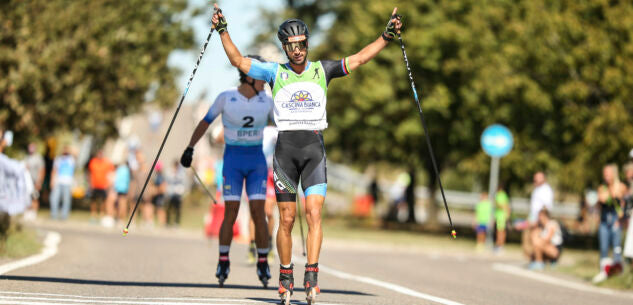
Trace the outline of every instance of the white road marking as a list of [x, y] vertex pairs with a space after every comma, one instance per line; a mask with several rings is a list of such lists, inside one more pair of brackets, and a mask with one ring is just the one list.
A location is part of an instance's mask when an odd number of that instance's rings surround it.
[[[53, 300], [51, 301], [63, 302], [65, 303], [54, 303], [43, 301], [44, 302], [24, 301], [15, 300], [11, 299], [12, 300], [6, 301], [0, 300], [0, 304], [33, 305], [51, 305], [68, 304], [65, 302], [77, 302], [72, 300]], [[159, 303], [155, 302], [141, 303], [129, 303], [115, 302], [111, 302], [107, 304], [136, 304], [159, 305], [187, 305], [191, 304], [198, 305], [229, 305], [242, 304], [240, 303], [182, 303], [166, 302]]]
[[39, 254], [33, 255], [23, 259], [5, 264], [0, 266], [0, 275], [7, 273], [14, 270], [39, 263], [44, 261], [48, 259], [56, 254], [58, 250], [58, 245], [61, 240], [61, 235], [56, 232], [52, 231], [48, 232], [44, 241], [44, 248]]
[[62, 298], [93, 299], [102, 299], [115, 301], [118, 300], [146, 300], [169, 301], [217, 301], [232, 302], [255, 303], [261, 303], [261, 301], [253, 300], [241, 300], [222, 298], [187, 298], [165, 297], [122, 297], [100, 296], [88, 296], [76, 295], [62, 294], [42, 293], [26, 292], [4, 291], [0, 291], [0, 298], [5, 297], [10, 297], [5, 295], [14, 295], [47, 297], [52, 297], [51, 300], [54, 300], [54, 298]]
[[596, 287], [589, 285], [570, 281], [525, 269], [517, 266], [499, 263], [495, 263], [491, 266], [493, 270], [506, 273], [531, 279], [549, 284], [555, 285], [581, 291], [586, 292], [590, 292], [613, 296], [619, 296], [633, 298], [633, 294], [619, 292], [609, 289]]
[[[94, 300], [72, 299], [66, 298], [62, 299], [56, 298], [34, 297], [0, 297], [0, 301], [4, 301], [11, 302], [7, 304], [15, 304], [12, 302], [23, 302], [40, 301], [49, 302], [43, 304], [60, 304], [59, 301], [63, 304], [72, 303], [104, 304], [124, 304], [147, 305], [218, 305], [230, 305], [241, 304], [240, 300], [236, 300], [231, 303], [211, 303], [207, 302], [203, 303], [185, 302], [162, 302], [140, 301], [110, 300]], [[51, 302], [58, 302], [56, 303], [49, 303]]]
[[[8, 291], [0, 291], [0, 304], [56, 304], [63, 303], [116, 304], [149, 305], [186, 305], [190, 304], [197, 305], [230, 305], [251, 303], [258, 304], [270, 304], [266, 301], [237, 299], [217, 298], [182, 298], [166, 297], [162, 298], [158, 297], [151, 298], [147, 297], [118, 297], [96, 296], [88, 296], [61, 294], [39, 293], [18, 292]], [[326, 303], [318, 302], [322, 305], [342, 305], [344, 304]], [[291, 304], [305, 304], [307, 303], [293, 300]]]
[[[443, 298], [434, 296], [420, 292], [395, 284], [378, 280], [370, 277], [360, 276], [336, 270], [325, 266], [319, 263], [319, 268], [321, 272], [327, 273], [336, 277], [347, 280], [351, 280], [368, 284], [384, 288], [406, 295], [411, 296], [446, 305], [464, 305], [464, 304]], [[305, 259], [292, 255], [292, 260], [302, 263], [306, 263]]]

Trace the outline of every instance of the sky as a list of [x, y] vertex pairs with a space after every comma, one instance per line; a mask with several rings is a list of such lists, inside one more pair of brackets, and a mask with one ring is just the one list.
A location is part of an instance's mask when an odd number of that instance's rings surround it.
[[[227, 89], [238, 85], [238, 71], [231, 66], [224, 52], [218, 35], [214, 32], [208, 45], [185, 100], [185, 104], [197, 102], [199, 97], [206, 91], [209, 100], [204, 102], [210, 103], [221, 92]], [[229, 32], [233, 41], [244, 56], [247, 52], [252, 42], [258, 32], [256, 31], [257, 19], [260, 15], [260, 8], [273, 9], [282, 9], [283, 0], [250, 1], [246, 0], [226, 0], [217, 2], [227, 19]], [[206, 5], [206, 11], [204, 15], [191, 19], [190, 23], [193, 27], [195, 40], [197, 47], [191, 51], [173, 51], [168, 60], [168, 65], [182, 69], [182, 74], [177, 80], [178, 85], [183, 91], [196, 63], [197, 58], [210, 30], [212, 6], [208, 0], [189, 0], [190, 7], [198, 7]]]

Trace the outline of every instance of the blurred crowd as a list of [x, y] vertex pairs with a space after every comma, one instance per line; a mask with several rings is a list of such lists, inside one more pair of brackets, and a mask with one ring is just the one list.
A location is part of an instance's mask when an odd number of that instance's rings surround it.
[[[108, 227], [123, 226], [128, 220], [138, 199], [140, 203], [136, 214], [145, 227], [180, 225], [183, 196], [191, 187], [190, 178], [177, 160], [166, 163], [158, 161], [141, 199], [139, 198], [152, 162], [145, 159], [139, 147], [130, 144], [124, 158], [114, 161], [98, 149], [80, 165], [77, 152], [69, 145], [58, 147], [52, 140], [42, 144], [31, 143], [23, 149], [22, 160], [9, 159], [3, 152], [13, 141], [11, 132], [0, 129], [0, 213], [11, 215], [23, 214], [25, 221], [36, 220], [41, 202], [50, 205], [50, 219], [65, 221], [73, 211], [73, 204], [89, 208], [90, 222]], [[599, 246], [599, 270], [592, 280], [597, 283], [623, 271], [633, 258], [633, 224], [630, 220], [633, 207], [633, 150], [629, 163], [623, 165], [611, 164], [604, 166], [601, 177], [596, 177], [596, 182], [601, 181], [598, 187], [588, 192], [581, 201], [579, 217], [571, 223], [556, 213], [555, 193], [544, 172], [534, 173], [527, 217], [519, 220], [512, 212], [510, 199], [502, 184], [492, 196], [486, 192], [481, 193], [479, 202], [474, 206], [473, 226], [478, 251], [484, 249], [487, 239], [493, 245], [495, 253], [502, 253], [509, 233], [520, 232], [522, 248], [529, 260], [528, 269], [543, 270], [549, 264], [556, 264], [570, 238], [569, 225], [574, 234], [596, 234]], [[388, 190], [389, 204], [383, 216], [384, 221], [415, 222], [415, 173], [401, 173]], [[366, 203], [356, 202], [355, 215], [368, 215], [372, 205], [378, 201], [380, 191], [375, 173], [369, 185]], [[208, 166], [216, 166], [214, 172], [221, 172], [222, 161], [220, 160]], [[205, 226], [206, 231], [214, 231], [210, 220]], [[205, 172], [204, 180], [214, 179]], [[12, 146], [12, 153], [21, 148]], [[216, 184], [221, 185], [221, 174], [220, 179]]]
[[[4, 131], [0, 152], [0, 211], [13, 215], [22, 214], [26, 221], [36, 220], [41, 202], [50, 205], [50, 219], [62, 221], [68, 219], [73, 209], [73, 204], [87, 206], [90, 211], [90, 222], [108, 227], [125, 225], [143, 188], [151, 163], [147, 161], [138, 147], [131, 146], [123, 159], [113, 163], [100, 148], [83, 164], [78, 164], [77, 152], [70, 145], [63, 145], [57, 155], [55, 141], [47, 141], [42, 154], [36, 143], [30, 143], [25, 149], [23, 160], [13, 160], [2, 153], [4, 148], [11, 145], [4, 136]], [[159, 160], [154, 167], [154, 173], [148, 184], [142, 197], [136, 215], [140, 214], [144, 226], [176, 226], [180, 224], [182, 200], [190, 185], [189, 179], [180, 163], [176, 160], [166, 164]], [[14, 152], [19, 148], [13, 147]]]
[[[529, 260], [528, 268], [532, 270], [543, 270], [548, 263], [555, 265], [562, 253], [565, 243], [569, 241], [570, 234], [562, 219], [554, 219], [551, 212], [555, 209], [554, 192], [544, 172], [536, 172], [533, 177], [533, 187], [530, 198], [528, 219], [516, 219], [510, 226], [510, 212], [508, 195], [500, 188], [491, 201], [487, 192], [481, 193], [481, 200], [476, 204], [473, 226], [476, 233], [477, 249], [481, 251], [485, 247], [486, 233], [492, 229], [495, 233], [495, 252], [501, 252], [505, 243], [508, 228], [521, 232], [521, 244], [523, 251]], [[625, 264], [631, 265], [633, 257], [633, 223], [630, 222], [633, 209], [633, 150], [630, 162], [624, 165], [624, 180], [621, 180], [618, 164], [609, 164], [603, 167], [601, 182], [596, 191], [588, 191], [581, 204], [580, 215], [575, 221], [573, 231], [577, 234], [589, 234], [595, 219], [600, 255], [600, 269], [593, 279], [593, 283], [598, 283], [622, 272]]]

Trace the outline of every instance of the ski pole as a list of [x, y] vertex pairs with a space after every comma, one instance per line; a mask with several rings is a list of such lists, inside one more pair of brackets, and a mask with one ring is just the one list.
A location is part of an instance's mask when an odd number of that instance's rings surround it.
[[297, 206], [298, 204], [297, 211], [300, 222], [300, 231], [301, 235], [303, 256], [306, 257], [306, 250], [304, 234], [303, 226], [303, 222], [301, 214], [301, 206], [300, 202], [301, 202], [300, 196], [297, 196]]
[[199, 176], [194, 168], [195, 167], [191, 167], [192, 171], [193, 171], [194, 175], [198, 182], [206, 192], [212, 200], [214, 204], [217, 204], [217, 202], [213, 195], [212, 194], [208, 189]]
[[171, 130], [177, 116], [197, 70], [206, 49], [215, 28], [212, 27], [204, 44], [202, 48], [186, 87], [181, 97], [180, 101], [171, 121], [167, 131], [165, 135], [148, 174], [140, 194], [136, 201], [134, 208], [125, 228], [123, 230], [123, 235], [126, 236], [131, 222], [142, 198], [147, 185], [166, 142], [168, 136]]
[[456, 232], [453, 226], [441, 180], [435, 158], [433, 151], [432, 145], [430, 139], [428, 128], [425, 120], [419, 100], [415, 84], [413, 79], [412, 74], [405, 49], [404, 43], [400, 33], [397, 33], [398, 37], [408, 73], [409, 78], [415, 101], [417, 105], [419, 111], [419, 115], [425, 132], [426, 141], [435, 173], [437, 177], [439, 184], [444, 205], [447, 213], [449, 222], [451, 229], [451, 234], [453, 238], [456, 238]]

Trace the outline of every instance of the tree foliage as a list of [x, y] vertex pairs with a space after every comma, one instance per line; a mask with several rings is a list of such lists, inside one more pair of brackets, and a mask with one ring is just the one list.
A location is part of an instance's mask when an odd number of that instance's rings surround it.
[[[463, 173], [474, 173], [483, 178], [487, 175], [489, 159], [481, 151], [479, 139], [485, 127], [494, 123], [502, 123], [511, 129], [515, 137], [515, 148], [502, 162], [502, 178], [521, 186], [528, 184], [534, 171], [543, 169], [549, 171], [563, 190], [578, 191], [598, 180], [601, 166], [608, 162], [623, 162], [633, 142], [633, 4], [626, 1], [525, 0], [449, 1], [415, 0], [396, 3], [404, 17], [405, 30], [402, 35], [421, 99], [440, 169], [454, 168]], [[330, 159], [365, 164], [380, 160], [424, 168], [431, 175], [422, 128], [412, 96], [401, 51], [396, 40], [374, 59], [344, 79], [332, 82], [328, 95], [328, 113], [330, 124], [326, 137]], [[339, 1], [334, 10], [336, 18], [322, 45], [311, 53], [311, 58], [341, 58], [355, 53], [380, 35], [394, 3], [367, 1]]]
[[16, 140], [48, 135], [59, 130], [77, 129], [81, 131], [101, 135], [110, 135], [114, 133], [117, 119], [138, 110], [148, 97], [163, 106], [174, 103], [179, 93], [174, 81], [178, 71], [167, 67], [167, 57], [175, 48], [191, 48], [193, 43], [192, 31], [183, 25], [181, 12], [187, 7], [187, 0], [144, 1], [137, 0], [71, 1], [59, 0], [32, 0], [28, 1], [0, 1], [0, 102], [0, 119], [17, 133]]

